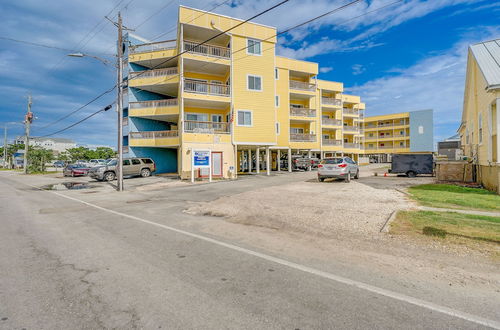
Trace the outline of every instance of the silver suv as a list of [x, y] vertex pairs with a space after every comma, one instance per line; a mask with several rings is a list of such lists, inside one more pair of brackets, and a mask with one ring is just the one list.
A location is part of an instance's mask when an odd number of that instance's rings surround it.
[[359, 168], [355, 161], [348, 157], [342, 157], [340, 158], [329, 158], [322, 160], [318, 166], [318, 179], [321, 183], [327, 178], [332, 178], [343, 179], [347, 182], [350, 182], [351, 178], [358, 179], [359, 177]]
[[[152, 173], [156, 171], [156, 166], [153, 160], [149, 158], [124, 158], [123, 161], [123, 176], [136, 176], [149, 177]], [[117, 174], [117, 169], [116, 167], [117, 163], [117, 159], [112, 159], [105, 165], [92, 167], [88, 173], [89, 177], [101, 181], [111, 181], [115, 179]]]

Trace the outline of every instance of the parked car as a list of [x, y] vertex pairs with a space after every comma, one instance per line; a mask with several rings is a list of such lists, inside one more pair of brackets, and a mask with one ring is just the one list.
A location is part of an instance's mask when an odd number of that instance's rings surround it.
[[322, 160], [318, 166], [318, 179], [321, 183], [327, 178], [343, 179], [347, 182], [350, 182], [351, 178], [358, 179], [359, 177], [359, 167], [355, 161], [348, 157], [343, 157], [339, 158], [329, 158]]
[[73, 176], [71, 177], [80, 176], [85, 176], [89, 173], [89, 168], [83, 165], [79, 164], [69, 164], [64, 168], [63, 173], [64, 176]]
[[[123, 176], [137, 176], [148, 177], [156, 171], [156, 165], [151, 158], [123, 158]], [[105, 165], [96, 166], [91, 168], [89, 172], [89, 176], [99, 181], [111, 181], [116, 179], [117, 173], [117, 159], [112, 159]]]
[[305, 170], [317, 168], [320, 162], [320, 159], [313, 157], [309, 157], [301, 155], [292, 155], [292, 168], [294, 169], [298, 169]]
[[53, 165], [53, 166], [57, 168], [61, 168], [65, 167], [66, 163], [67, 162], [60, 160], [58, 160], [54, 162]]
[[434, 160], [432, 154], [393, 154], [392, 159], [390, 173], [404, 174], [408, 177], [414, 177], [420, 174], [433, 174], [434, 166]]
[[100, 165], [104, 165], [106, 164], [106, 160], [102, 159], [92, 159], [88, 161], [89, 166], [92, 167]]

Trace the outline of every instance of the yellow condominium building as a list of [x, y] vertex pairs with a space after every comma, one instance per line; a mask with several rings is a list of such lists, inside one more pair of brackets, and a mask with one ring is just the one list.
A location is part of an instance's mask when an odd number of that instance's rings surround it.
[[[316, 79], [319, 64], [276, 56], [276, 28], [255, 23], [245, 23], [224, 34], [219, 33], [241, 23], [239, 19], [180, 6], [176, 40], [152, 42], [130, 34], [126, 38], [126, 54], [128, 59], [126, 77], [128, 83], [124, 113], [124, 145], [129, 157], [150, 157], [156, 161], [158, 172], [177, 173], [184, 179], [191, 175], [193, 153], [197, 150], [210, 150], [212, 157], [212, 176], [217, 177], [235, 177], [239, 172], [291, 170], [292, 159], [298, 154], [320, 157], [347, 155], [356, 160], [363, 151], [363, 115], [365, 107], [358, 96], [344, 95], [342, 83]], [[195, 176], [207, 176], [207, 169], [196, 169]]]

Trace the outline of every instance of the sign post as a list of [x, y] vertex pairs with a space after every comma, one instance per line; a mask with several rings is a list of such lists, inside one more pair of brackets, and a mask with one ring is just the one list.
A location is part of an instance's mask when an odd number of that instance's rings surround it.
[[212, 167], [211, 154], [211, 150], [192, 150], [192, 155], [191, 178], [191, 182], [194, 183], [194, 172], [195, 168], [208, 168], [209, 172], [209, 182], [212, 182]]

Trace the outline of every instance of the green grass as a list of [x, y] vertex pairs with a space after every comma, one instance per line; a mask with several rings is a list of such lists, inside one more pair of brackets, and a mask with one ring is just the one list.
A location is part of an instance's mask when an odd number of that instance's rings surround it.
[[496, 245], [500, 244], [500, 217], [493, 217], [463, 214], [451, 212], [413, 211], [399, 211], [395, 220], [391, 225], [390, 231], [395, 234], [404, 233], [421, 234], [434, 237], [438, 239], [460, 239], [489, 242]]
[[433, 207], [464, 209], [469, 209], [489, 211], [500, 211], [500, 196], [490, 191], [484, 189], [463, 187], [454, 185], [442, 184], [426, 184], [408, 188], [408, 191], [412, 197], [423, 205]]

